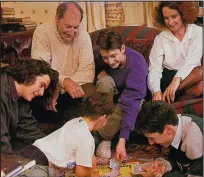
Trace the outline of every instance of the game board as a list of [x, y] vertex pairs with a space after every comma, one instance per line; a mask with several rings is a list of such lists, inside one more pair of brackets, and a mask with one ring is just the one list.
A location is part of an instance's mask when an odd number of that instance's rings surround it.
[[[112, 159], [99, 158], [97, 158], [97, 168], [94, 177], [133, 177], [140, 176], [138, 170], [135, 174], [134, 171], [136, 169], [140, 169], [141, 164], [149, 165], [153, 160], [159, 157], [166, 157], [168, 153], [168, 149], [161, 149], [157, 147], [154, 146], [140, 145], [133, 144], [127, 147], [127, 151], [128, 155], [126, 160], [122, 163], [119, 164], [119, 168], [117, 169], [112, 169], [110, 164], [111, 160]], [[114, 155], [114, 150], [113, 153]], [[111, 158], [113, 159], [114, 157]]]

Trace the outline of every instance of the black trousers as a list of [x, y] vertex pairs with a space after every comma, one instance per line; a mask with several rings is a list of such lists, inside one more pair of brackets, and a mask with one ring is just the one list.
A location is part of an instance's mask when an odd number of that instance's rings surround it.
[[[32, 111], [33, 116], [39, 121], [37, 122], [46, 123], [56, 124], [58, 129], [59, 128], [65, 123], [73, 118], [81, 116], [80, 107], [80, 105], [82, 98], [73, 99], [68, 93], [64, 93], [66, 94], [60, 94], [58, 99], [56, 107], [58, 111], [56, 112], [52, 111], [48, 111], [46, 108], [46, 102], [45, 97], [38, 97], [34, 99], [31, 103]], [[85, 95], [88, 95], [92, 93], [95, 89], [95, 85], [91, 83], [87, 83], [87, 84], [82, 85], [82, 87], [85, 93]]]
[[58, 99], [57, 102], [56, 109], [57, 107], [57, 112], [52, 111], [48, 111], [46, 108], [46, 100], [44, 100], [44, 97], [38, 97], [34, 99], [31, 103], [32, 111], [33, 116], [40, 122], [45, 123], [51, 123], [56, 124], [60, 122], [60, 121], [64, 116], [64, 112], [68, 110], [69, 110], [73, 109], [71, 108], [77, 105], [80, 99], [73, 99], [66, 93], [64, 94], [60, 94]]
[[29, 145], [17, 152], [15, 153], [25, 158], [31, 159], [32, 160], [36, 160], [36, 164], [41, 165], [46, 165], [44, 166], [48, 165], [48, 160], [44, 153], [38, 148], [37, 147], [33, 145]]
[[[160, 81], [160, 87], [162, 92], [164, 92], [169, 85], [176, 74], [178, 72], [175, 70], [170, 70], [166, 68], [164, 68], [162, 73], [162, 77]], [[152, 99], [152, 95], [148, 87], [147, 90], [147, 94], [145, 98], [145, 100], [150, 100]]]
[[160, 83], [161, 91], [164, 92], [169, 85], [176, 74], [178, 72], [175, 70], [170, 70], [166, 68], [164, 68], [162, 73], [162, 77]]

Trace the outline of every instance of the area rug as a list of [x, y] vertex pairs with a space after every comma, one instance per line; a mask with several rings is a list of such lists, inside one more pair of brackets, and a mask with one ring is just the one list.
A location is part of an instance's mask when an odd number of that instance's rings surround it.
[[[142, 176], [139, 174], [133, 174], [133, 168], [135, 164], [142, 164], [151, 162], [155, 159], [159, 157], [162, 157], [167, 158], [167, 157], [169, 150], [168, 148], [164, 148], [157, 146], [141, 145], [133, 144], [129, 144], [127, 147], [127, 158], [124, 162], [119, 164], [119, 169], [115, 170], [113, 170], [110, 166], [110, 160], [114, 158], [114, 153], [115, 155], [114, 148], [112, 151], [112, 155], [111, 159], [99, 158], [97, 158], [97, 167], [95, 171], [93, 176], [96, 177], [133, 177]], [[18, 176], [19, 177], [49, 177], [53, 176], [57, 177], [53, 174], [51, 175], [49, 171], [49, 167], [37, 165], [23, 173]], [[76, 177], [74, 173], [68, 173], [70, 174], [66, 174], [63, 176], [57, 176], [59, 177]]]

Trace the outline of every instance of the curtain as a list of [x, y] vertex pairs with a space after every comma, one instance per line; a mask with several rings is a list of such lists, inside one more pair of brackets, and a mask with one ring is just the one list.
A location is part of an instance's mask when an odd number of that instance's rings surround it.
[[125, 21], [123, 25], [146, 25], [152, 27], [153, 27], [152, 15], [152, 11], [153, 12], [156, 5], [160, 2], [143, 2], [139, 1], [141, 2], [123, 2], [123, 6], [125, 14]]
[[89, 33], [106, 27], [105, 14], [105, 3], [103, 2], [78, 2], [80, 6], [81, 6], [84, 11], [84, 16], [83, 20], [81, 24], [81, 27], [89, 32]]
[[145, 15], [145, 24], [150, 27], [154, 27], [153, 23], [152, 14], [154, 12], [155, 8], [159, 3], [160, 2], [144, 2], [145, 12], [144, 11]]
[[[125, 20], [123, 24], [121, 25], [127, 25], [131, 26], [132, 25], [136, 25], [140, 26], [141, 25], [145, 25], [150, 27], [154, 27], [153, 25], [152, 14], [154, 10], [155, 6], [157, 6], [159, 2], [143, 2], [139, 1], [141, 2], [122, 2], [123, 8], [125, 15]], [[105, 10], [105, 2], [78, 2], [84, 11], [84, 17], [82, 23], [81, 22], [81, 27], [90, 33], [91, 32], [101, 29], [106, 27]]]

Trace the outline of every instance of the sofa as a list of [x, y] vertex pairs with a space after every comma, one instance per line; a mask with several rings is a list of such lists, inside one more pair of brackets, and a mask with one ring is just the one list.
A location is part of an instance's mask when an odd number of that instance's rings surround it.
[[[116, 27], [110, 27], [106, 29], [112, 30], [118, 33], [122, 36], [124, 43], [128, 46], [139, 52], [144, 56], [145, 60], [149, 63], [148, 57], [152, 46], [153, 45], [153, 41], [156, 35], [161, 32], [157, 29], [144, 26], [120, 26]], [[2, 36], [1, 41], [1, 52], [0, 50], [1, 63], [6, 64], [10, 64], [17, 59], [29, 57], [31, 56], [31, 50], [33, 31], [26, 31], [24, 32], [13, 33], [6, 35]], [[196, 98], [198, 99], [189, 100], [178, 102], [172, 104], [174, 107], [177, 113], [181, 113], [181, 114], [185, 113], [197, 115], [203, 118], [203, 98]], [[100, 60], [100, 61], [95, 58], [96, 71], [96, 75], [105, 67], [104, 62]], [[100, 31], [98, 30], [91, 33], [90, 32], [90, 36], [92, 41], [93, 49], [95, 49], [96, 45], [96, 39]], [[47, 125], [40, 125], [46, 130]]]

